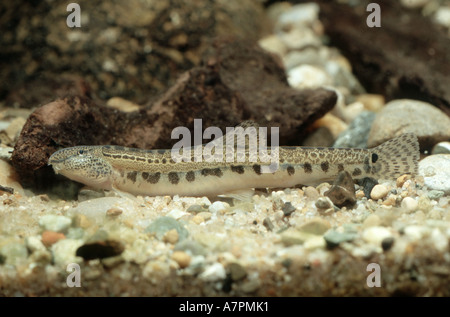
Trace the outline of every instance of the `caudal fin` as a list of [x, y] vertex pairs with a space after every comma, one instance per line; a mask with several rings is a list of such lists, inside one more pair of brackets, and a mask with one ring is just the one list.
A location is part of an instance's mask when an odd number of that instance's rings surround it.
[[418, 174], [418, 163], [420, 156], [419, 145], [418, 140], [416, 135], [412, 133], [406, 133], [388, 141], [370, 150], [372, 153], [372, 161], [374, 161], [374, 153], [376, 156], [375, 163], [376, 177], [383, 179], [394, 179], [404, 174], [410, 174], [414, 176]]

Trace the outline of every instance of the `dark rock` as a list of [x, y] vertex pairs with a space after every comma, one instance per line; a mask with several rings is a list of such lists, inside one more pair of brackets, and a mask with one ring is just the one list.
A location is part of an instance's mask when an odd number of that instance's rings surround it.
[[115, 256], [119, 255], [124, 251], [124, 247], [121, 242], [113, 240], [106, 240], [104, 241], [98, 241], [84, 244], [78, 248], [76, 252], [76, 256], [79, 256], [86, 260], [101, 259]]
[[392, 237], [388, 237], [384, 239], [383, 239], [381, 243], [382, 249], [385, 251], [390, 250], [393, 245], [395, 241], [396, 240]]
[[83, 96], [70, 97], [50, 103], [37, 109], [27, 120], [15, 146], [11, 161], [24, 182], [42, 186], [48, 183], [48, 170], [37, 171], [45, 166], [50, 155], [59, 148], [80, 145], [114, 144], [131, 147], [144, 148], [171, 148], [174, 142], [171, 138], [171, 131], [178, 126], [184, 126], [193, 131], [193, 118], [202, 118], [203, 129], [208, 126], [229, 127], [250, 118], [261, 126], [272, 127], [283, 127], [280, 131], [280, 144], [298, 144], [301, 131], [332, 108], [335, 104], [337, 96], [334, 92], [323, 89], [299, 91], [288, 86], [284, 71], [273, 57], [255, 45], [247, 42], [239, 41], [218, 41], [213, 51], [209, 52], [205, 60], [205, 66], [196, 67], [180, 76], [177, 82], [162, 96], [139, 111], [126, 113], [102, 106]]
[[283, 205], [282, 210], [285, 216], [288, 216], [292, 214], [296, 209], [294, 206], [292, 206], [291, 202], [287, 202]]
[[266, 217], [263, 221], [263, 225], [268, 229], [266, 230], [273, 231], [274, 227], [274, 226], [271, 220], [269, 219], [271, 218]]
[[369, 91], [384, 95], [388, 100], [403, 98], [420, 100], [432, 103], [450, 115], [450, 76], [450, 64], [447, 59], [450, 54], [450, 43], [447, 31], [433, 23], [430, 16], [424, 16], [420, 10], [407, 10], [397, 1], [382, 0], [375, 2], [381, 6], [381, 28], [376, 27], [370, 28], [365, 24], [369, 14], [366, 10], [369, 0], [354, 2], [345, 2], [320, 0], [320, 18], [324, 25], [326, 34], [330, 37], [331, 44], [340, 48], [351, 62], [353, 71], [365, 88]]
[[347, 171], [344, 171], [339, 173], [330, 190], [324, 193], [325, 196], [329, 197], [333, 204], [339, 207], [345, 206], [349, 207], [353, 206], [356, 202], [355, 190], [354, 186], [354, 182], [350, 175]]
[[358, 185], [360, 185], [363, 189], [364, 194], [366, 198], [371, 199], [370, 194], [374, 186], [378, 184], [378, 182], [376, 179], [369, 177], [364, 177], [366, 178], [358, 179], [357, 181]]
[[230, 273], [230, 276], [233, 281], [238, 281], [244, 279], [247, 275], [247, 273], [244, 267], [238, 263], [232, 262], [234, 263], [230, 263], [227, 267], [227, 269]]
[[340, 148], [367, 148], [367, 143], [371, 127], [376, 115], [372, 112], [364, 111], [353, 120], [350, 124], [347, 130], [346, 130], [340, 134], [333, 145], [333, 147]]

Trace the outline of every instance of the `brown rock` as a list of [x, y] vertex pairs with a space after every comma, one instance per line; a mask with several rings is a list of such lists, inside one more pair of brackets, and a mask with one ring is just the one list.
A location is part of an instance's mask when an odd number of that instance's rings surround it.
[[339, 207], [348, 206], [353, 206], [356, 202], [355, 190], [354, 186], [354, 182], [349, 173], [345, 171], [339, 173], [332, 187], [328, 191], [323, 194], [328, 197], [329, 197], [334, 204]]
[[[208, 126], [229, 127], [250, 118], [262, 126], [273, 127], [280, 127], [280, 144], [299, 144], [299, 132], [333, 107], [336, 101], [336, 93], [323, 89], [298, 91], [289, 87], [282, 67], [267, 53], [256, 45], [241, 41], [216, 42], [215, 50], [209, 53], [205, 60], [206, 66], [194, 68], [180, 76], [176, 84], [157, 100], [140, 111], [124, 113], [97, 104], [91, 100], [84, 97], [70, 97], [50, 103], [36, 110], [27, 120], [16, 144], [11, 161], [25, 183], [40, 182], [41, 188], [49, 181], [37, 177], [36, 170], [46, 166], [48, 158], [57, 148], [86, 144], [117, 144], [125, 146], [141, 148], [170, 148], [174, 143], [170, 136], [173, 129], [178, 126], [185, 126], [193, 130], [193, 118], [202, 118], [203, 129]], [[41, 172], [45, 178], [49, 175]]]
[[64, 234], [62, 233], [51, 231], [44, 231], [42, 234], [41, 240], [43, 244], [47, 247], [48, 247], [61, 240], [66, 238]]

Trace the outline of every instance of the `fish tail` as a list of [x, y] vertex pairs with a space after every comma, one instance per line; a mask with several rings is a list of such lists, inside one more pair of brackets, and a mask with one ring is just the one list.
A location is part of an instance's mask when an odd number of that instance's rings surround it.
[[418, 175], [418, 163], [420, 156], [419, 145], [418, 140], [416, 135], [412, 133], [405, 133], [378, 146], [370, 150], [372, 157], [372, 161], [374, 169], [374, 173], [377, 178], [386, 179], [395, 179], [404, 174], [409, 174], [413, 176]]

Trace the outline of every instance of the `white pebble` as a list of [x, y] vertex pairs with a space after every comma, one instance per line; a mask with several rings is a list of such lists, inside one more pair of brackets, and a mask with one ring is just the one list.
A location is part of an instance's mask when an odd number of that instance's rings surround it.
[[59, 240], [59, 241], [52, 245], [51, 249], [53, 258], [55, 265], [64, 266], [70, 263], [81, 263], [83, 259], [75, 255], [77, 250], [82, 244], [82, 240], [68, 239]]
[[441, 231], [437, 228], [435, 228], [431, 233], [431, 238], [433, 242], [436, 249], [441, 252], [446, 252], [448, 248], [448, 240], [445, 235], [441, 233]]
[[413, 241], [418, 241], [422, 239], [428, 234], [429, 230], [429, 228], [423, 226], [413, 225], [409, 225], [411, 226], [407, 226], [404, 230], [404, 233]]
[[199, 276], [201, 280], [211, 282], [222, 280], [226, 277], [226, 273], [225, 269], [221, 263], [214, 263], [206, 268]]
[[70, 227], [72, 220], [69, 218], [64, 216], [52, 215], [45, 215], [41, 217], [39, 221], [39, 225], [45, 230], [60, 232], [64, 231]]
[[288, 71], [288, 81], [290, 85], [295, 88], [316, 88], [321, 86], [328, 85], [332, 83], [331, 79], [325, 71], [317, 67], [312, 66], [308, 65], [300, 65]]
[[362, 236], [364, 240], [370, 243], [380, 246], [383, 239], [387, 238], [392, 236], [392, 234], [387, 228], [379, 226], [375, 226], [365, 229]]
[[438, 190], [443, 191], [447, 194], [450, 194], [450, 154], [438, 154], [434, 155], [430, 155], [419, 162], [419, 174], [424, 177], [424, 182], [426, 186], [430, 189]]
[[178, 219], [185, 215], [189, 215], [190, 214], [179, 209], [176, 208], [172, 210], [165, 216], [171, 217], [175, 219]]
[[41, 241], [41, 238], [38, 236], [30, 236], [25, 239], [27, 248], [32, 252], [39, 251], [45, 251], [46, 249], [46, 248]]
[[409, 197], [405, 197], [402, 201], [401, 206], [405, 211], [409, 212], [413, 212], [417, 210], [418, 206], [418, 202], [413, 198]]
[[376, 200], [384, 198], [388, 194], [389, 190], [389, 188], [384, 185], [379, 184], [374, 186], [370, 194], [370, 196], [373, 200], [377, 201]]
[[230, 205], [227, 203], [219, 201], [217, 201], [215, 202], [208, 207], [209, 211], [214, 214], [227, 209], [230, 208]]

